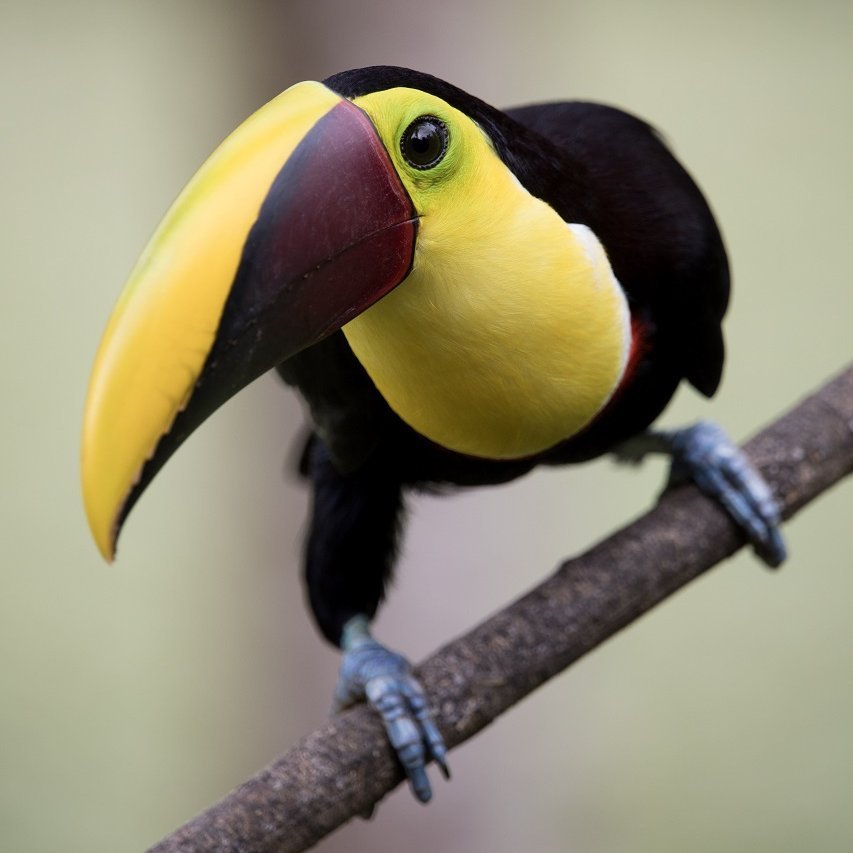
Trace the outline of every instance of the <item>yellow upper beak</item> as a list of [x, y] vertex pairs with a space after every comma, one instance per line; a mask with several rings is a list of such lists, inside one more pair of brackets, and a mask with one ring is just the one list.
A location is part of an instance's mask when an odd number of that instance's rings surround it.
[[[320, 83], [304, 82], [290, 88], [255, 113], [221, 144], [173, 204], [130, 276], [104, 332], [91, 375], [84, 415], [81, 461], [83, 498], [92, 534], [104, 558], [112, 559], [120, 524], [141, 489], [177, 445], [213, 409], [264, 370], [342, 324], [352, 312], [344, 294], [333, 298], [323, 314], [309, 317], [304, 331], [298, 329], [301, 313], [317, 313], [313, 301], [301, 299], [295, 284], [338, 257], [376, 232], [385, 233], [413, 219], [409, 201], [396, 176], [375, 170], [400, 205], [376, 198], [391, 218], [381, 223], [354, 224], [337, 245], [325, 232], [318, 237], [316, 250], [297, 261], [305, 266], [282, 271], [281, 253], [294, 253], [278, 232], [306, 219], [300, 204], [309, 209], [317, 193], [314, 185], [299, 189], [294, 211], [279, 216], [269, 196], [286, 163], [311, 160], [307, 155], [292, 156], [311, 130], [336, 107], [344, 110], [347, 127], [368, 140], [369, 157], [377, 161], [388, 154], [370, 139], [372, 127], [361, 112]], [[354, 299], [356, 313], [404, 277], [407, 269], [384, 270], [380, 289]], [[282, 337], [281, 349], [269, 348], [259, 355], [256, 328], [269, 321], [269, 338]], [[163, 440], [200, 397], [204, 403], [166, 449]], [[246, 253], [269, 243], [261, 259], [245, 260]], [[324, 162], [311, 173], [329, 173], [330, 165]], [[205, 392], [196, 394], [202, 374], [207, 377]], [[296, 184], [304, 183], [305, 167], [298, 167]], [[259, 285], [253, 269], [264, 266]], [[240, 294], [235, 292], [237, 277], [242, 281]], [[329, 149], [325, 140], [314, 148]], [[304, 233], [293, 240], [306, 243]], [[270, 209], [263, 224], [262, 209]], [[368, 227], [367, 237], [356, 229]]]

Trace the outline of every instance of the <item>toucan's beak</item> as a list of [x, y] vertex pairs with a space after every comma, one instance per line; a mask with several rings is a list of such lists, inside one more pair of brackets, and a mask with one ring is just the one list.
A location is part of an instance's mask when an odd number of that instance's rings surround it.
[[82, 447], [82, 485], [88, 520], [100, 551], [111, 560], [122, 521], [153, 476], [185, 438], [220, 405], [261, 374], [344, 325], [400, 283], [412, 266], [417, 215], [371, 122], [362, 111], [321, 84], [309, 82], [292, 87], [252, 116], [221, 144], [175, 202], [135, 268], [108, 323], [93, 368], [85, 411]]

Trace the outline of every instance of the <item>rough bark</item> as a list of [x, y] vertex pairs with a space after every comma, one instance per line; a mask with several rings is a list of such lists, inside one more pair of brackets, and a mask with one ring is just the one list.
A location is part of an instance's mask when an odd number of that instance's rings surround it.
[[[742, 535], [724, 512], [690, 485], [667, 493], [650, 512], [575, 559], [568, 560], [547, 580], [464, 636], [446, 645], [418, 668], [449, 748], [471, 737], [524, 696], [681, 587], [745, 545]], [[325, 724], [219, 802], [152, 848], [159, 853], [178, 851], [302, 851], [352, 817], [367, 811], [403, 779], [377, 717], [362, 705]], [[777, 494], [786, 519], [853, 470], [853, 366], [751, 440], [744, 448]]]

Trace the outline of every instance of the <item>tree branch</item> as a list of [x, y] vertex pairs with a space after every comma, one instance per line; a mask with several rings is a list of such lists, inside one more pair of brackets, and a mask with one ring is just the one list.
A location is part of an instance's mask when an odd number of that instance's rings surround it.
[[[690, 485], [667, 493], [653, 510], [580, 556], [563, 564], [556, 573], [516, 602], [431, 656], [418, 670], [449, 748], [467, 740], [530, 692], [682, 586], [744, 546], [743, 536], [724, 512]], [[355, 815], [366, 812], [403, 779], [377, 716], [362, 705], [325, 724], [221, 801], [152, 848], [157, 853], [177, 851], [294, 852], [306, 849]], [[786, 519], [853, 470], [853, 371], [853, 366], [750, 441], [745, 449], [778, 496]]]

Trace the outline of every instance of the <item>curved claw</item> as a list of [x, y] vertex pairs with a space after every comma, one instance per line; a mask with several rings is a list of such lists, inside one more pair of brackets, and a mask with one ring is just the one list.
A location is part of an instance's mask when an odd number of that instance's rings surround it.
[[425, 766], [429, 760], [435, 760], [446, 779], [450, 777], [446, 761], [447, 749], [429, 710], [425, 694], [406, 659], [366, 635], [345, 649], [335, 693], [333, 710], [337, 711], [365, 698], [381, 716], [389, 739], [405, 771], [415, 798], [425, 803], [431, 799], [432, 793]]
[[691, 427], [669, 434], [673, 457], [672, 478], [688, 475], [707, 494], [719, 501], [745, 532], [759, 557], [770, 567], [778, 567], [786, 558], [786, 548], [779, 529], [780, 514], [777, 502], [766, 483], [744, 454], [717, 424], [702, 421]]

